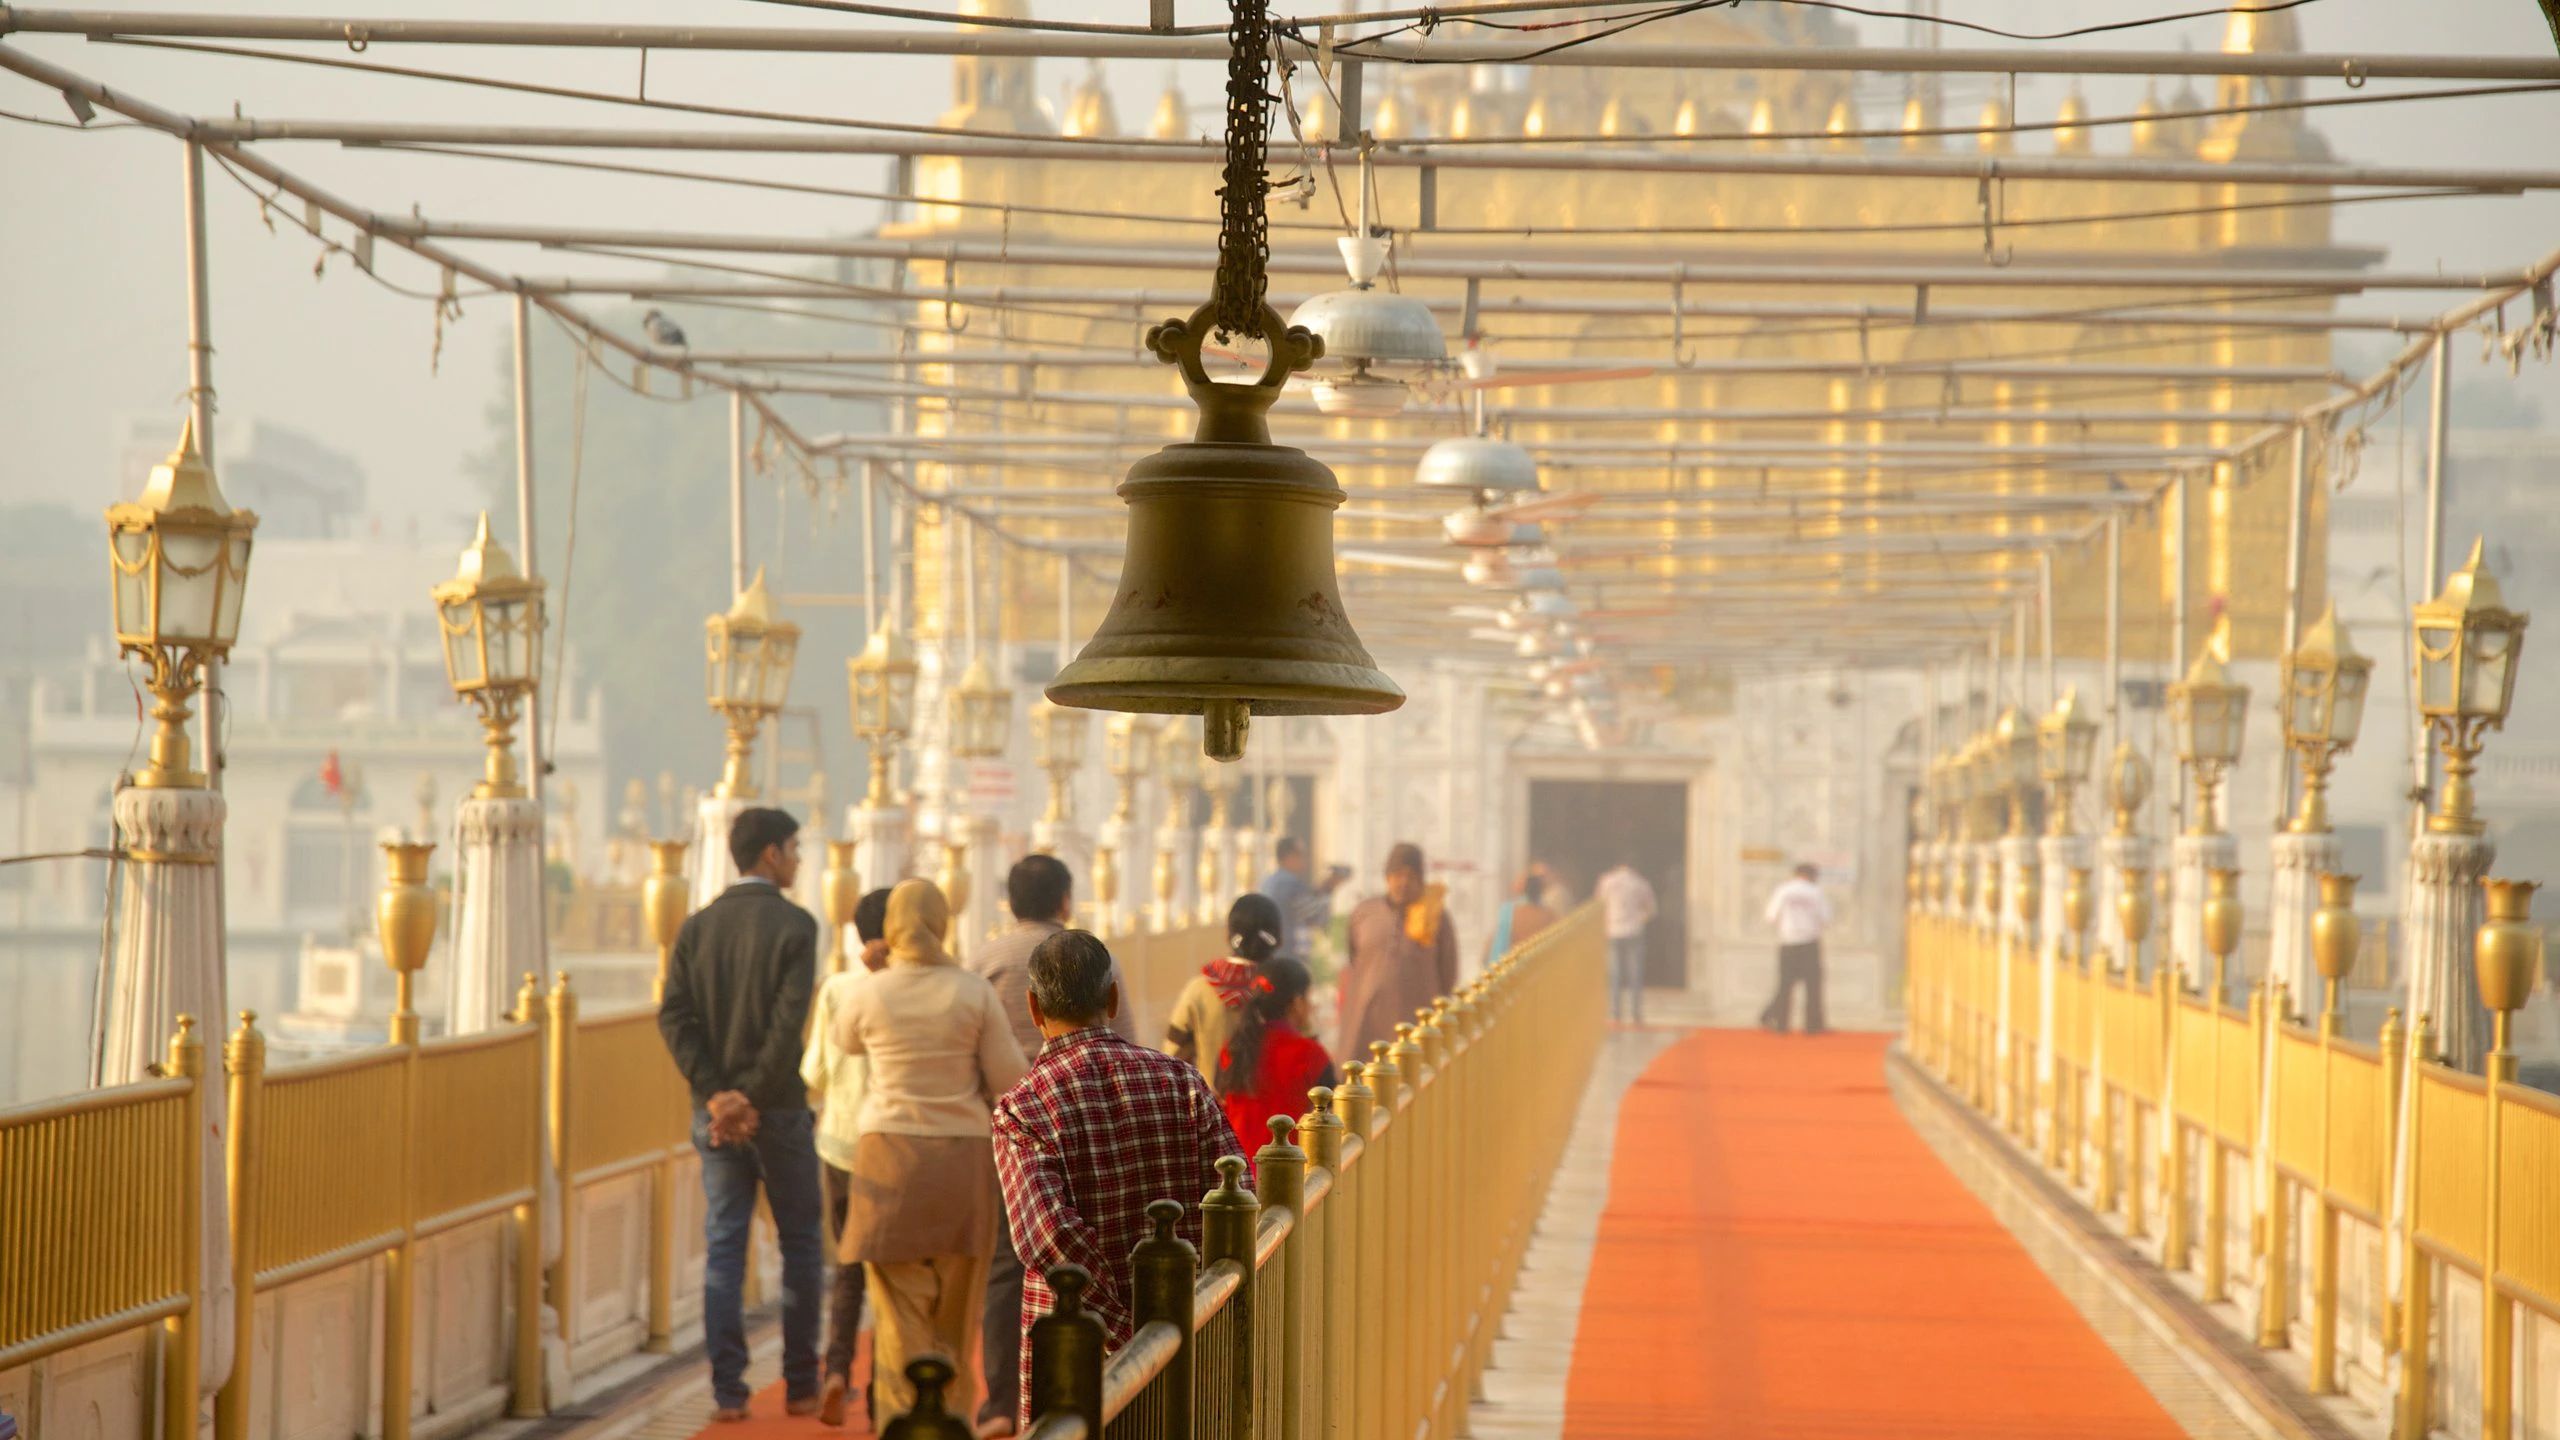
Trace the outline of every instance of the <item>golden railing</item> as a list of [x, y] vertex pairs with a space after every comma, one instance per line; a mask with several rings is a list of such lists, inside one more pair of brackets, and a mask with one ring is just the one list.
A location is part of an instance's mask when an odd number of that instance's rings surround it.
[[[2307, 1028], [2282, 1015], [2284, 992], [2258, 985], [2242, 1009], [2181, 988], [2165, 969], [2143, 980], [2117, 972], [2107, 949], [2064, 946], [2051, 966], [2050, 1032], [2039, 999], [2045, 961], [1979, 913], [1923, 900], [1909, 916], [1906, 1056], [1959, 1100], [1995, 1118], [2096, 1211], [2116, 1214], [2135, 1238], [2160, 1230], [2159, 1263], [2198, 1272], [2208, 1302], [2229, 1299], [2233, 1282], [2254, 1286], [2247, 1328], [2262, 1348], [2300, 1350], [2315, 1393], [2344, 1393], [2348, 1354], [2397, 1358], [2372, 1380], [2391, 1394], [2397, 1434], [2417, 1436], [2447, 1420], [2448, 1395], [2471, 1393], [2446, 1383], [2447, 1326], [2433, 1313], [2445, 1271], [2468, 1277], [2480, 1294], [2478, 1403], [2483, 1440], [2509, 1437], [2521, 1395], [2514, 1361], [2519, 1306], [2560, 1327], [2560, 1101], [2513, 1083], [2512, 1057], [2494, 1056], [2489, 1078], [2435, 1064], [2427, 1019], [2405, 1034], [2394, 1010], [2375, 1046], [2344, 1040], [2332, 1019]], [[2393, 1264], [2372, 1264], [2373, 1295], [2342, 1294], [2344, 1231], [2351, 1226], [2394, 1247]], [[2056, 1080], [2040, 1093], [2017, 1082], [2016, 1059], [2051, 1053]], [[2231, 1176], [2248, 1175], [2246, 1214], [2232, 1214]], [[2293, 1236], [2297, 1215], [2307, 1216], [2310, 1233]]]
[[162, 1377], [161, 1409], [191, 1419], [165, 1427], [172, 1440], [193, 1440], [204, 1168], [191, 1141], [203, 1128], [206, 1102], [202, 1050], [190, 1017], [181, 1017], [164, 1077], [0, 1112], [0, 1373], [69, 1348], [148, 1324], [167, 1323], [171, 1361]]
[[[1256, 1191], [1243, 1188], [1244, 1164], [1224, 1161], [1222, 1185], [1202, 1200], [1199, 1250], [1174, 1235], [1184, 1207], [1170, 1196], [1149, 1207], [1157, 1231], [1130, 1259], [1135, 1333], [1106, 1358], [1100, 1324], [1078, 1300], [1089, 1279], [1071, 1267], [1049, 1274], [1059, 1305], [1032, 1326], [1032, 1440], [1313, 1440], [1422, 1440], [1459, 1435], [1604, 1028], [1603, 947], [1596, 908], [1588, 905], [1495, 964], [1482, 978], [1426, 1009], [1363, 1062], [1346, 1063], [1339, 1088], [1315, 1090], [1303, 1119], [1273, 1121], [1273, 1140], [1255, 1155]], [[955, 1433], [942, 1395], [951, 1367], [930, 1357], [909, 1366], [920, 1393], [909, 1434]]]
[[[547, 1298], [566, 1342], [576, 1342], [579, 1192], [644, 1170], [651, 1171], [645, 1349], [669, 1350], [675, 1330], [679, 1165], [690, 1150], [690, 1098], [662, 1043], [653, 1006], [584, 1016], [565, 974], [545, 994], [528, 977], [510, 1024], [475, 1036], [399, 1042], [327, 1060], [270, 1068], [254, 1016], [244, 1013], [218, 1068], [226, 1089], [213, 1092], [192, 1020], [184, 1020], [163, 1078], [0, 1111], [0, 1372], [149, 1324], [172, 1328], [160, 1379], [167, 1416], [192, 1416], [196, 1391], [206, 1165], [193, 1157], [208, 1107], [223, 1106], [235, 1354], [255, 1354], [258, 1295], [346, 1265], [381, 1265], [384, 1284], [378, 1373], [366, 1385], [382, 1406], [370, 1433], [397, 1440], [410, 1434], [416, 1246], [465, 1225], [507, 1217], [513, 1236], [509, 1412], [539, 1416], [564, 1398], [545, 1395], [542, 1327]], [[1212, 926], [1109, 941], [1150, 1003], [1169, 1008], [1182, 980], [1223, 947]], [[215, 1405], [215, 1435], [236, 1440], [250, 1432], [252, 1366], [238, 1365]], [[1396, 1104], [1394, 1123], [1426, 1132], [1459, 1083], [1452, 1077]], [[1260, 1258], [1307, 1251], [1277, 1210], [1265, 1218]], [[1263, 1364], [1240, 1362], [1235, 1372], [1274, 1386], [1277, 1404], [1292, 1403]], [[173, 1418], [168, 1440], [195, 1440], [193, 1427]], [[1276, 1356], [1284, 1344], [1275, 1330], [1255, 1341]], [[1252, 1333], [1239, 1317], [1215, 1332]]]

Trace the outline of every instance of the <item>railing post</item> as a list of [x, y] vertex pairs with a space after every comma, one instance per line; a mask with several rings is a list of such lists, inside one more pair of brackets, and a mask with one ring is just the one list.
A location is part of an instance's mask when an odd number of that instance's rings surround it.
[[[1313, 1287], [1307, 1306], [1315, 1372], [1305, 1389], [1310, 1413], [1302, 1433], [1309, 1440], [1336, 1440], [1349, 1431], [1347, 1404], [1350, 1370], [1347, 1362], [1353, 1247], [1357, 1239], [1343, 1173], [1345, 1124], [1335, 1113], [1335, 1091], [1318, 1086], [1309, 1093], [1310, 1110], [1301, 1118], [1299, 1133], [1304, 1140], [1309, 1171], [1322, 1170], [1331, 1178], [1331, 1190], [1317, 1228], [1322, 1237], [1321, 1251], [1307, 1271]], [[1346, 1086], [1355, 1066], [1344, 1066]]]
[[[1385, 1132], [1372, 1131], [1370, 1161], [1377, 1168], [1371, 1182], [1378, 1250], [1368, 1259], [1365, 1277], [1383, 1310], [1409, 1296], [1415, 1259], [1408, 1245], [1411, 1210], [1407, 1173], [1422, 1159], [1416, 1152], [1410, 1114], [1400, 1100], [1409, 1076], [1392, 1041], [1371, 1042], [1370, 1085], [1376, 1093], [1376, 1114], [1389, 1123]], [[1408, 1434], [1413, 1414], [1409, 1395], [1413, 1338], [1410, 1326], [1399, 1318], [1382, 1322], [1376, 1331], [1381, 1368], [1378, 1414], [1384, 1418], [1383, 1434], [1399, 1437]]]
[[2502, 1196], [2507, 1180], [2501, 1158], [2503, 1115], [2502, 1087], [2515, 1082], [2518, 1060], [2506, 1041], [2508, 1015], [2501, 1011], [2497, 1016], [2495, 1048], [2486, 1058], [2484, 1081], [2485, 1130], [2485, 1170], [2481, 1294], [2483, 1308], [2481, 1338], [2481, 1440], [2509, 1440], [2514, 1428], [2513, 1408], [2515, 1331], [2513, 1300], [2501, 1292], [2498, 1282], [2503, 1257], [2500, 1237]]
[[255, 1025], [255, 1011], [242, 1010], [239, 1025], [225, 1046], [225, 1070], [228, 1081], [226, 1139], [226, 1185], [233, 1299], [233, 1367], [217, 1396], [215, 1418], [216, 1440], [247, 1440], [252, 1389], [256, 1282], [255, 1225], [256, 1180], [259, 1164], [259, 1118], [267, 1044]]
[[2320, 1099], [2318, 1190], [2315, 1200], [2315, 1230], [2313, 1240], [2313, 1287], [2309, 1365], [2311, 1392], [2324, 1395], [2337, 1392], [2336, 1375], [2339, 1243], [2337, 1213], [2332, 1201], [2335, 1179], [2331, 1159], [2336, 1118], [2334, 1111], [2334, 1048], [2339, 1018], [2334, 1006], [2324, 1006], [2318, 1024]]
[[2168, 1270], [2184, 1269], [2190, 1262], [2189, 1178], [2184, 1123], [2174, 1102], [2178, 1059], [2177, 989], [2171, 967], [2163, 966], [2153, 972], [2163, 1031], [2161, 1106], [2162, 1111], [2164, 1230], [2162, 1266]]
[[[538, 1086], [526, 1118], [535, 1166], [533, 1193], [515, 1207], [512, 1219], [515, 1245], [513, 1358], [509, 1415], [522, 1419], [545, 1415], [541, 1322], [543, 1291], [541, 1196], [547, 1121]], [[514, 1020], [532, 1029], [538, 1082], [548, 1069], [547, 1022], [537, 975], [527, 971], [518, 993]]]
[[951, 1363], [937, 1355], [925, 1355], [908, 1363], [905, 1374], [914, 1391], [915, 1401], [906, 1415], [887, 1420], [881, 1428], [881, 1440], [973, 1440], [974, 1429], [966, 1419], [949, 1412], [943, 1393], [957, 1374]]
[[1242, 1268], [1238, 1288], [1227, 1304], [1231, 1322], [1222, 1368], [1226, 1391], [1222, 1403], [1212, 1403], [1209, 1413], [1225, 1419], [1222, 1432], [1205, 1425], [1196, 1427], [1197, 1440], [1251, 1440], [1255, 1433], [1255, 1337], [1258, 1324], [1257, 1239], [1261, 1206], [1255, 1193], [1242, 1186], [1247, 1164], [1241, 1157], [1225, 1156], [1216, 1162], [1221, 1184], [1201, 1200], [1203, 1265], [1235, 1261]]
[[2401, 1164], [2402, 1292], [2399, 1309], [2400, 1367], [2393, 1435], [2413, 1440], [2426, 1436], [2430, 1418], [2432, 1355], [2432, 1283], [2428, 1255], [2419, 1241], [2419, 1180], [2422, 1102], [2420, 1069], [2432, 1048], [2433, 1025], [2431, 1015], [2419, 1014], [2409, 1042], [2403, 1098], [2405, 1107], [2401, 1141], [2406, 1150]]
[[164, 1440], [197, 1440], [203, 1315], [206, 1298], [203, 1281], [203, 1235], [205, 1112], [204, 1053], [193, 1015], [179, 1014], [169, 1046], [166, 1068], [168, 1075], [191, 1082], [182, 1107], [184, 1148], [180, 1163], [181, 1224], [180, 1271], [187, 1297], [186, 1307], [166, 1321], [162, 1373], [162, 1431]]
[[1254, 1164], [1258, 1193], [1264, 1209], [1284, 1209], [1292, 1216], [1292, 1229], [1276, 1256], [1280, 1269], [1281, 1301], [1279, 1313], [1265, 1318], [1279, 1326], [1278, 1373], [1264, 1393], [1277, 1396], [1280, 1408], [1277, 1418], [1265, 1417], [1258, 1432], [1270, 1440], [1300, 1440], [1311, 1433], [1306, 1392], [1305, 1347], [1307, 1316], [1308, 1252], [1317, 1241], [1304, 1198], [1310, 1156], [1292, 1140], [1299, 1123], [1285, 1116], [1273, 1116], [1269, 1123], [1271, 1140], [1257, 1153]]
[[646, 1334], [643, 1348], [647, 1353], [664, 1354], [673, 1351], [674, 1293], [676, 1262], [676, 1212], [674, 1191], [677, 1171], [674, 1151], [662, 1155], [652, 1167], [651, 1196], [649, 1219], [649, 1293]]
[[[400, 1167], [397, 1240], [384, 1255], [384, 1299], [382, 1388], [379, 1440], [409, 1440], [414, 1369], [416, 1258], [414, 1200], [419, 1163], [416, 1120], [419, 1062], [419, 1033], [413, 1013], [404, 1027], [394, 1015], [393, 1043], [401, 1048], [398, 1117]], [[415, 971], [403, 970], [405, 995], [405, 978]]]
[[1145, 1211], [1154, 1229], [1151, 1237], [1140, 1242], [1131, 1256], [1134, 1322], [1139, 1329], [1160, 1321], [1173, 1326], [1179, 1339], [1175, 1354], [1156, 1383], [1162, 1394], [1164, 1426], [1160, 1440], [1195, 1440], [1195, 1289], [1199, 1254], [1175, 1232], [1185, 1209], [1179, 1201], [1160, 1199], [1149, 1203]]
[[559, 1246], [544, 1276], [549, 1301], [556, 1314], [563, 1347], [574, 1346], [576, 1325], [573, 1259], [577, 1227], [577, 1206], [571, 1167], [572, 1083], [578, 1008], [568, 972], [559, 972], [547, 996], [546, 1073], [546, 1162], [559, 1198]]
[[1081, 1298], [1092, 1279], [1080, 1266], [1064, 1265], [1044, 1272], [1046, 1282], [1055, 1299], [1050, 1311], [1030, 1325], [1029, 1415], [1033, 1421], [1062, 1413], [1082, 1420], [1087, 1440], [1099, 1440], [1103, 1433], [1105, 1334], [1101, 1321], [1085, 1309]]
[[1387, 1263], [1375, 1216], [1382, 1199], [1378, 1158], [1374, 1145], [1375, 1092], [1370, 1088], [1366, 1063], [1346, 1061], [1336, 1103], [1345, 1135], [1345, 1164], [1350, 1162], [1349, 1137], [1356, 1137], [1361, 1147], [1356, 1171], [1344, 1171], [1346, 1211], [1337, 1227], [1342, 1243], [1334, 1247], [1328, 1287], [1328, 1312], [1333, 1318], [1327, 1348], [1334, 1361], [1328, 1368], [1343, 1378], [1332, 1390], [1328, 1402], [1335, 1433], [1347, 1437], [1361, 1434], [1368, 1418], [1380, 1414], [1382, 1350], [1371, 1341], [1378, 1319], [1373, 1309], [1360, 1303], [1359, 1288]]
[[2207, 1122], [2202, 1126], [2202, 1154], [2205, 1161], [2202, 1281], [2202, 1297], [2209, 1304], [2228, 1299], [2226, 1234], [2228, 1225], [2227, 1171], [2220, 1132], [2223, 1066], [2221, 1058], [2224, 1045], [2223, 1000], [2224, 975], [2222, 958], [2216, 955], [2213, 968], [2213, 992], [2208, 999], [2211, 1080], [2206, 1099]]
[[2267, 1349], [2286, 1349], [2293, 1276], [2287, 1265], [2290, 1230], [2290, 1199], [2284, 1174], [2274, 1163], [2274, 1136], [2281, 1112], [2277, 1107], [2283, 1090], [2275, 1039], [2283, 1011], [2280, 978], [2270, 976], [2266, 985], [2252, 991], [2253, 1025], [2257, 1071], [2261, 1077], [2256, 1134], [2263, 1152], [2255, 1157], [2254, 1173], [2264, 1178], [2263, 1193], [2258, 1197], [2260, 1268], [2258, 1344]]

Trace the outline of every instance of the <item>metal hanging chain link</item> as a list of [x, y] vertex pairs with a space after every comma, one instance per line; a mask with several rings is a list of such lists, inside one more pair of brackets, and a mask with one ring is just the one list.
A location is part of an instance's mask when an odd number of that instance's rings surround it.
[[1219, 337], [1264, 338], [1261, 318], [1267, 290], [1268, 232], [1266, 201], [1269, 184], [1266, 167], [1271, 47], [1268, 0], [1231, 0], [1230, 53], [1226, 83], [1226, 125], [1220, 203], [1219, 255], [1214, 292], [1214, 330]]

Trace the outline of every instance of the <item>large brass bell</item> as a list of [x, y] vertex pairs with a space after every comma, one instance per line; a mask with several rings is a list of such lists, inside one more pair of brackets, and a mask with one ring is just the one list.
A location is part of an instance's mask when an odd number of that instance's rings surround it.
[[1118, 492], [1130, 508], [1126, 547], [1116, 600], [1092, 637], [1045, 691], [1059, 705], [1140, 713], [1201, 714], [1206, 754], [1222, 761], [1241, 757], [1249, 715], [1379, 714], [1399, 708], [1406, 696], [1374, 663], [1342, 609], [1332, 554], [1332, 513], [1346, 498], [1330, 468], [1300, 450], [1272, 443], [1266, 417], [1290, 376], [1322, 354], [1322, 341], [1302, 327], [1287, 327], [1267, 304], [1261, 312], [1271, 358], [1251, 384], [1211, 380], [1200, 361], [1212, 307], [1205, 304], [1186, 321], [1168, 321], [1151, 329], [1146, 343], [1159, 360], [1177, 365], [1200, 416], [1194, 440], [1172, 444], [1133, 465]]

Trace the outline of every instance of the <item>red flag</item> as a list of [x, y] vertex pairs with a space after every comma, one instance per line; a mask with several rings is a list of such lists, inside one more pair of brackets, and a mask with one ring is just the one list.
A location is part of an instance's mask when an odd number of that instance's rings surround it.
[[321, 765], [319, 777], [327, 793], [336, 798], [344, 798], [344, 776], [337, 750], [332, 749], [328, 752]]

